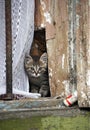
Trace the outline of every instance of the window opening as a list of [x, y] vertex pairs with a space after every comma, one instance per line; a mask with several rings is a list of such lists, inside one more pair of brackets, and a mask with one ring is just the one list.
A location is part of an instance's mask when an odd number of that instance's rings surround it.
[[41, 95], [41, 97], [50, 97], [50, 88], [49, 83], [48, 68], [48, 59], [46, 45], [45, 33], [45, 29], [38, 29], [40, 30], [35, 30], [34, 33], [34, 37], [31, 47], [30, 52], [30, 56], [28, 57], [27, 55], [27, 60], [25, 60], [25, 69], [28, 76], [29, 82], [30, 88], [29, 86], [29, 91], [32, 93], [40, 93]]

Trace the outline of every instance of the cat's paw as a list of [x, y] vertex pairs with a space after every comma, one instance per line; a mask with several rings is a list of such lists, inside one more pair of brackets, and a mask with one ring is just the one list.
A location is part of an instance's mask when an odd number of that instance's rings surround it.
[[48, 97], [49, 95], [49, 91], [47, 90], [40, 89], [39, 92], [41, 95], [41, 97]]

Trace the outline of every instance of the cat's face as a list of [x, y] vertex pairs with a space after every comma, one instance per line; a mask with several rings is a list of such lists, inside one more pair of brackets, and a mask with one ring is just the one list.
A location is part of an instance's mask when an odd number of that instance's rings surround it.
[[33, 58], [29, 55], [25, 57], [25, 67], [28, 74], [30, 76], [34, 77], [38, 77], [42, 75], [42, 74], [46, 72], [47, 68], [47, 53], [43, 53], [41, 57], [40, 58], [39, 60], [37, 57]]

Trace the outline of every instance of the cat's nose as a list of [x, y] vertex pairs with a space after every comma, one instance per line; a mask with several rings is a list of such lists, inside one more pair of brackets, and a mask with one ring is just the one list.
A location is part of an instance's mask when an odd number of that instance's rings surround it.
[[35, 76], [39, 76], [39, 73], [38, 72], [34, 73], [37, 75]]
[[36, 75], [38, 75], [38, 72], [36, 72]]

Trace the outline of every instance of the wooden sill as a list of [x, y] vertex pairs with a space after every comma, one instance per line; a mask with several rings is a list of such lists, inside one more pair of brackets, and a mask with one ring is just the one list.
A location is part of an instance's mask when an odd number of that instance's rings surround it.
[[78, 107], [79, 106], [75, 105], [71, 107], [65, 107], [62, 102], [62, 99], [46, 98], [42, 98], [38, 99], [28, 99], [12, 100], [8, 101], [0, 100], [0, 120], [4, 119], [17, 118], [27, 118], [35, 116], [65, 116], [63, 117], [72, 116], [76, 116], [81, 113], [85, 113], [85, 111], [81, 111]]

